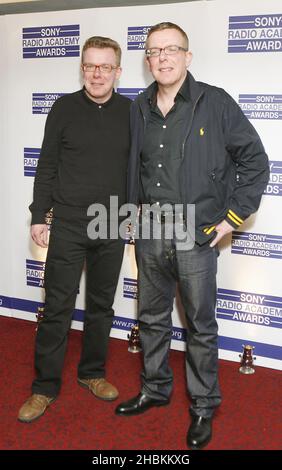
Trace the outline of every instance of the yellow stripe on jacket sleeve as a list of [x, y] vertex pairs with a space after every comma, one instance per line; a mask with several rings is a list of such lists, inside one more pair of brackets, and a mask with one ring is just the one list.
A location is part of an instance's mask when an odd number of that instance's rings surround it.
[[242, 224], [244, 221], [230, 209], [228, 210], [230, 211], [228, 211], [230, 215], [234, 217], [237, 221], [238, 223]]
[[239, 220], [237, 220], [231, 215], [230, 214], [230, 210], [229, 213], [228, 212], [227, 217], [231, 220], [238, 226], [242, 225], [241, 224], [241, 223], [237, 221]]
[[203, 228], [204, 233], [209, 234], [215, 229], [215, 226], [211, 226], [213, 227], [208, 227], [204, 229]]

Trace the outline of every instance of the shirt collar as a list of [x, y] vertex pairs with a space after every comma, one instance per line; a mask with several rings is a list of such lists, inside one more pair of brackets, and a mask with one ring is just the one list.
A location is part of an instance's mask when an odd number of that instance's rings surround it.
[[191, 99], [190, 93], [189, 78], [189, 74], [187, 73], [186, 77], [181, 87], [176, 96], [179, 95], [181, 95], [185, 100], [186, 101], [190, 101]]
[[[189, 74], [187, 73], [186, 77], [181, 87], [177, 93], [175, 97], [175, 102], [180, 95], [187, 102], [191, 100], [190, 92], [189, 79]], [[147, 97], [148, 101], [151, 106], [155, 106], [157, 97], [158, 85], [156, 81], [155, 81], [149, 89], [148, 92]]]
[[98, 103], [91, 99], [87, 94], [85, 90], [85, 86], [83, 86], [82, 92], [84, 97], [89, 104], [93, 104], [95, 107], [95, 105], [99, 107], [106, 107], [110, 105], [113, 101], [115, 98], [115, 93], [116, 95], [114, 88], [111, 96], [106, 102], [102, 103]]

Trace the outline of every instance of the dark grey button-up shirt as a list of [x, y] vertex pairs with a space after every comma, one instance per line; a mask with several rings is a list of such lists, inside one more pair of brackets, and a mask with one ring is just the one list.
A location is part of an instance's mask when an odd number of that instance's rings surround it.
[[143, 147], [141, 157], [141, 171], [140, 180], [141, 184], [140, 195], [140, 202], [151, 204], [157, 203], [161, 206], [164, 204], [174, 204], [181, 203], [179, 188], [179, 175], [181, 160], [182, 146], [186, 128], [187, 117], [191, 111], [191, 103], [189, 89], [189, 81], [186, 79], [176, 96], [174, 105], [166, 116], [164, 117], [157, 105], [156, 99], [157, 87], [148, 99], [151, 112], [149, 120], [146, 127]]

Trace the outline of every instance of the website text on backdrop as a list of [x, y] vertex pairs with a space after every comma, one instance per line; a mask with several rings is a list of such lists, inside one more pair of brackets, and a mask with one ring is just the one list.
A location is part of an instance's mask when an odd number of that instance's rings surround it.
[[109, 337], [113, 315], [112, 306], [123, 256], [124, 242], [121, 238], [92, 240], [88, 238], [87, 229], [90, 218], [87, 214], [88, 206], [97, 201], [107, 207], [111, 196], [116, 195], [120, 204], [126, 203], [126, 178], [130, 140], [129, 119], [130, 100], [116, 93], [113, 87], [121, 72], [121, 49], [117, 41], [107, 38], [95, 36], [85, 42], [82, 52], [81, 68], [84, 84], [83, 89], [59, 98], [54, 104], [47, 118], [42, 148], [34, 184], [34, 200], [30, 207], [32, 215], [31, 236], [37, 245], [47, 248], [48, 232], [44, 214], [53, 207], [54, 215], [48, 249], [45, 272], [45, 306], [44, 319], [40, 322], [36, 337], [35, 354], [36, 377], [32, 385], [32, 395], [20, 409], [18, 419], [23, 422], [30, 422], [41, 416], [60, 392], [62, 370], [68, 335], [83, 266], [86, 261], [86, 307], [82, 351], [78, 369], [78, 384], [92, 392], [96, 397], [109, 401], [118, 398], [118, 389], [105, 380], [105, 365]]
[[[238, 228], [248, 216], [257, 210], [269, 177], [268, 159], [258, 135], [235, 101], [222, 89], [196, 81], [188, 70], [192, 58], [186, 33], [177, 25], [166, 22], [153, 26], [148, 33], [145, 52], [147, 64], [155, 80], [134, 102], [131, 112], [132, 143], [129, 161], [128, 184], [129, 203], [145, 203], [158, 205], [195, 204], [195, 244], [191, 244], [190, 249], [179, 250], [176, 238], [152, 240], [138, 238], [136, 242], [136, 255], [138, 267], [139, 307], [139, 326], [144, 359], [141, 392], [133, 398], [120, 404], [116, 410], [116, 414], [127, 416], [142, 413], [154, 406], [169, 405], [172, 388], [173, 376], [168, 360], [172, 329], [171, 315], [177, 281], [187, 321], [187, 341], [186, 364], [187, 385], [191, 400], [191, 422], [187, 435], [188, 447], [197, 449], [205, 446], [210, 441], [212, 433], [212, 416], [222, 400], [218, 380], [218, 328], [215, 316], [217, 259], [219, 252], [216, 244], [227, 234]], [[160, 218], [159, 229], [161, 233], [168, 213], [164, 212]], [[181, 217], [176, 210], [171, 215], [173, 221], [181, 223]], [[190, 223], [183, 215], [182, 223]]]

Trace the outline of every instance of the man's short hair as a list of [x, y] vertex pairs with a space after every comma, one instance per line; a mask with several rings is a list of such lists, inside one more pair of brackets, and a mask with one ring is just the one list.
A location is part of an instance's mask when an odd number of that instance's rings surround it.
[[161, 31], [167, 29], [174, 29], [180, 32], [185, 42], [183, 46], [189, 50], [189, 40], [187, 35], [183, 29], [179, 26], [176, 24], [169, 22], [161, 22], [151, 27], [148, 33], [146, 41], [146, 45], [145, 48], [149, 47], [148, 46], [148, 40], [151, 35], [152, 34], [157, 31]]
[[110, 38], [98, 36], [93, 36], [86, 40], [83, 47], [81, 57], [82, 63], [83, 61], [83, 56], [85, 51], [89, 48], [98, 48], [102, 49], [107, 48], [111, 48], [114, 50], [116, 57], [117, 65], [120, 66], [121, 60], [121, 48], [119, 44], [114, 40]]

